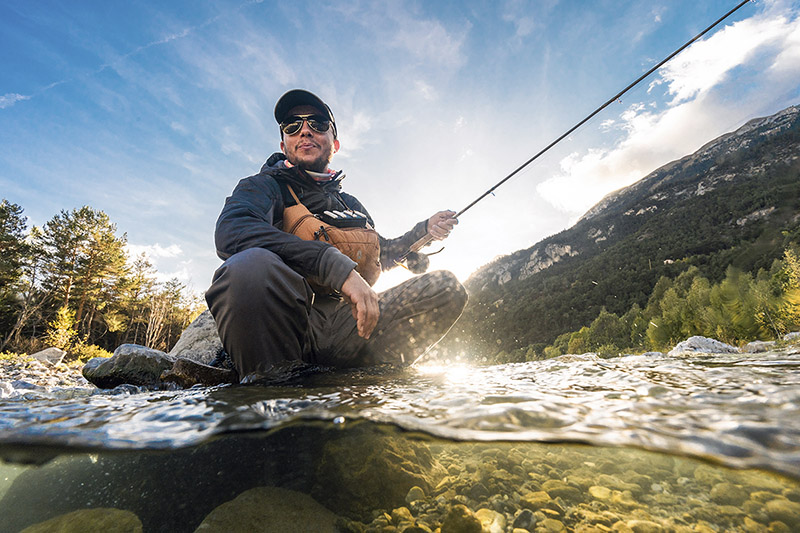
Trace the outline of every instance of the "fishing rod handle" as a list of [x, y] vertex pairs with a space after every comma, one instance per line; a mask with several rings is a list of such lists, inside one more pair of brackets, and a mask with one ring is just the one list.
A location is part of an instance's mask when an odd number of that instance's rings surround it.
[[409, 248], [409, 252], [417, 252], [427, 245], [431, 243], [434, 239], [431, 235], [426, 233], [427, 234], [412, 244]]

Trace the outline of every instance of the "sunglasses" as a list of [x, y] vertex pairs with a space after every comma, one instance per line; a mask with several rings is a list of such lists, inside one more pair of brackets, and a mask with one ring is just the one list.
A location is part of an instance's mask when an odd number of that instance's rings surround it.
[[330, 129], [332, 122], [318, 115], [295, 115], [280, 124], [281, 131], [286, 135], [296, 135], [302, 128], [304, 122], [306, 122], [313, 131], [320, 133], [325, 133]]

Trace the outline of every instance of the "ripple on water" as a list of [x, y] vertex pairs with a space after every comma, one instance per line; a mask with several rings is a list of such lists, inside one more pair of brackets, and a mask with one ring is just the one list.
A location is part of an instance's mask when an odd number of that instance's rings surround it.
[[165, 449], [199, 444], [222, 433], [275, 429], [300, 420], [370, 420], [449, 439], [479, 441], [573, 441], [599, 445], [630, 446], [713, 459], [735, 467], [763, 468], [800, 478], [800, 355], [768, 353], [749, 355], [699, 355], [691, 357], [633, 356], [603, 359], [590, 354], [564, 356], [550, 360], [492, 366], [430, 365], [403, 371], [370, 370], [324, 373], [278, 387], [228, 386], [200, 389], [110, 394], [67, 393], [58, 390], [0, 401], [0, 446], [34, 444], [112, 449]]

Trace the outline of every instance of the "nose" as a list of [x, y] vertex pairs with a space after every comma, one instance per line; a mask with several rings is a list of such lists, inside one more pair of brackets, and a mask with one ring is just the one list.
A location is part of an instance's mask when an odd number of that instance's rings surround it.
[[307, 120], [303, 120], [301, 128], [299, 132], [301, 136], [313, 136], [313, 132], [310, 127]]

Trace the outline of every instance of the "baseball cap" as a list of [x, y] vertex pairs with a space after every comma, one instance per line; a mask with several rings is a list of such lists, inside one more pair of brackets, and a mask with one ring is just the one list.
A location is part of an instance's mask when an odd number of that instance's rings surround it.
[[286, 119], [290, 110], [298, 106], [305, 105], [309, 105], [318, 109], [324, 113], [334, 126], [334, 131], [336, 130], [335, 121], [333, 114], [329, 106], [322, 101], [319, 97], [308, 91], [301, 89], [295, 89], [287, 92], [281, 97], [276, 104], [274, 112], [276, 121], [280, 124]]

